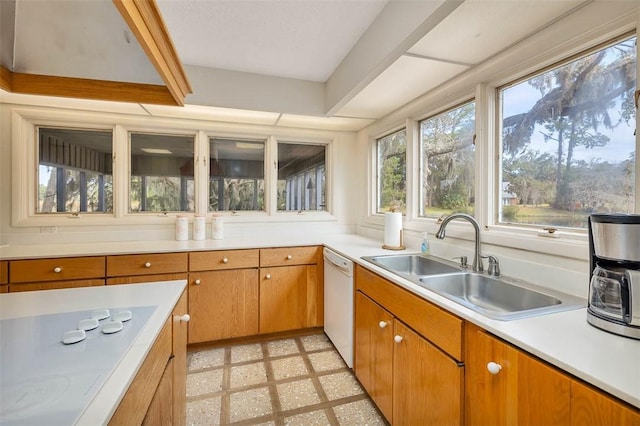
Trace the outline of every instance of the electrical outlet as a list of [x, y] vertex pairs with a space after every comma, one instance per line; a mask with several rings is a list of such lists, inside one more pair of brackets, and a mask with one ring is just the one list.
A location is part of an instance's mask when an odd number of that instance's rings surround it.
[[43, 233], [56, 233], [57, 231], [57, 227], [55, 226], [50, 226], [46, 227], [40, 227], [40, 232]]

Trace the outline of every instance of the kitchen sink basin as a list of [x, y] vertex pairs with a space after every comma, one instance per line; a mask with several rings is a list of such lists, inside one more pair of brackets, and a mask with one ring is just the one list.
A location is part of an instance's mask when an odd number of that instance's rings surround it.
[[556, 295], [523, 287], [494, 278], [474, 273], [462, 273], [458, 274], [433, 276], [425, 276], [418, 279], [420, 285], [441, 295], [488, 317], [501, 320], [514, 319], [560, 311], [576, 309], [585, 305], [582, 299], [568, 295]]
[[586, 305], [586, 301], [580, 298], [544, 289], [538, 289], [533, 286], [524, 286], [478, 273], [468, 271], [419, 254], [403, 254], [399, 255], [367, 256], [362, 259], [399, 276], [483, 315], [490, 318], [500, 320], [510, 320], [581, 308]]
[[435, 260], [431, 258], [416, 254], [411, 254], [407, 255], [392, 255], [365, 257], [362, 258], [382, 268], [399, 275], [408, 276], [441, 275], [440, 274], [460, 273], [461, 269]]

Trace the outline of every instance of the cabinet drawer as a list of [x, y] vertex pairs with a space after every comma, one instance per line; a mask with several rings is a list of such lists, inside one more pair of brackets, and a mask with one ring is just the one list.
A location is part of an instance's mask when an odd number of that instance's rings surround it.
[[19, 292], [29, 291], [48, 290], [70, 288], [76, 288], [94, 286], [101, 286], [105, 285], [105, 279], [90, 279], [88, 280], [55, 281], [45, 282], [17, 283], [11, 283], [8, 287], [8, 291], [12, 293]]
[[219, 251], [193, 252], [189, 253], [189, 267], [190, 271], [222, 270], [226, 269], [257, 268], [259, 265], [259, 258], [260, 250], [229, 250]]
[[165, 253], [163, 254], [146, 254], [134, 255], [112, 256], [107, 256], [107, 277], [134, 275], [145, 275], [171, 273], [186, 272], [188, 267], [188, 253]]
[[8, 282], [8, 261], [0, 261], [0, 284], [7, 284]]
[[260, 266], [282, 266], [293, 265], [316, 264], [318, 260], [318, 253], [319, 247], [315, 246], [310, 247], [293, 247], [283, 248], [261, 249], [260, 252]]
[[463, 337], [463, 320], [457, 317], [362, 267], [358, 266], [356, 270], [356, 284], [357, 288], [388, 310], [394, 315], [451, 356], [456, 360], [463, 361], [462, 343]]
[[40, 259], [36, 260], [19, 260], [10, 262], [10, 283], [29, 282], [36, 282], [57, 281], [94, 278], [104, 278], [105, 272], [105, 257], [85, 257], [79, 258]]

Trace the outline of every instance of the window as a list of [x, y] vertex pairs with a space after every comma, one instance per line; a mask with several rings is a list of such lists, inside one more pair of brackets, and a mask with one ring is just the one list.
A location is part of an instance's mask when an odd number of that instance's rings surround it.
[[150, 134], [142, 133], [130, 133], [130, 166], [131, 170], [130, 183], [130, 212], [176, 212], [180, 211], [193, 212], [195, 205], [194, 194], [195, 190], [194, 177], [194, 139], [190, 136]]
[[470, 102], [420, 122], [420, 215], [426, 217], [435, 218], [457, 212], [473, 214], [474, 210], [475, 188], [475, 147], [474, 143], [475, 121], [475, 102]]
[[278, 143], [278, 187], [277, 210], [282, 211], [326, 211], [326, 149], [325, 145], [295, 143]]
[[85, 212], [90, 213], [113, 212], [112, 141], [112, 131], [80, 130], [58, 128], [38, 127], [38, 192], [37, 213], [76, 213]]
[[376, 148], [377, 156], [377, 212], [382, 213], [397, 208], [404, 212], [406, 211], [406, 129], [398, 131], [377, 140]]
[[582, 228], [586, 228], [588, 214], [593, 213], [630, 213], [634, 211], [635, 153], [635, 118], [634, 99], [636, 68], [636, 37], [619, 42], [529, 78], [500, 89], [502, 132], [502, 170], [499, 218], [501, 222]]
[[209, 139], [210, 151], [209, 192], [209, 211], [233, 211], [252, 210], [261, 211], [265, 210], [264, 199], [264, 165], [265, 145], [264, 141], [233, 139], [222, 139], [213, 138]]

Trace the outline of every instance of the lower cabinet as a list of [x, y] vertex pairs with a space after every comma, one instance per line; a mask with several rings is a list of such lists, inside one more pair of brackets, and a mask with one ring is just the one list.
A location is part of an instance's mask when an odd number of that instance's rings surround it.
[[[413, 317], [414, 310], [404, 311], [402, 307], [421, 302], [393, 284], [359, 268], [356, 273], [356, 282], [359, 289], [355, 297], [355, 354], [354, 369], [357, 377], [385, 417], [394, 425], [459, 425], [463, 423], [463, 402], [464, 368], [462, 363], [455, 359], [422, 335], [413, 330], [412, 324], [407, 324], [404, 319]], [[451, 319], [459, 324], [457, 341], [461, 344], [462, 334], [462, 320]], [[394, 311], [386, 310], [388, 306], [394, 306]], [[366, 294], [370, 290], [375, 300]], [[446, 322], [450, 318], [439, 319]], [[435, 308], [429, 304], [426, 308]], [[450, 315], [443, 311], [442, 315]], [[413, 323], [413, 319], [406, 321]]]
[[258, 307], [259, 303], [258, 284], [258, 268], [246, 269], [194, 272], [189, 274], [189, 311], [192, 318], [189, 324], [189, 344], [258, 334]]
[[469, 425], [592, 425], [606, 426], [611, 425], [640, 425], [640, 411], [616, 400], [603, 392], [585, 385], [567, 374], [547, 364], [471, 324], [467, 324], [466, 335], [465, 423]]

